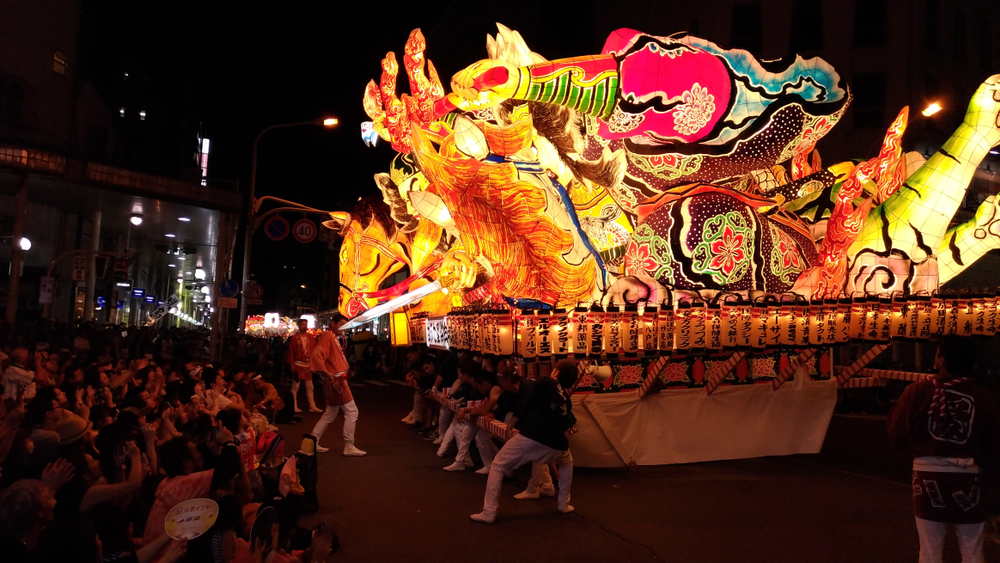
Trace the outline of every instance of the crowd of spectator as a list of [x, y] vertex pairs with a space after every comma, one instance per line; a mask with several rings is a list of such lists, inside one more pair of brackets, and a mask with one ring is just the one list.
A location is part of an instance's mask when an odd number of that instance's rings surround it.
[[[0, 561], [149, 562], [324, 561], [337, 545], [327, 529], [305, 530], [298, 526], [300, 516], [316, 509], [314, 440], [304, 439], [299, 453], [285, 459], [284, 440], [274, 423], [291, 412], [273, 386], [282, 367], [282, 340], [234, 336], [225, 341], [222, 362], [208, 362], [208, 332], [200, 329], [131, 327], [89, 324], [70, 326], [43, 322], [27, 327], [0, 325], [0, 384]], [[212, 527], [196, 538], [172, 538], [165, 529], [169, 511], [183, 500], [213, 498], [219, 511]], [[254, 522], [262, 510], [278, 514], [275, 532], [253, 536]]]

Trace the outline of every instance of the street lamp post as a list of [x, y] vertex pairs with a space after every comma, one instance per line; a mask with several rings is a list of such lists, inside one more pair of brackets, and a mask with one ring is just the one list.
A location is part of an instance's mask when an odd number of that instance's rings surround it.
[[[248, 206], [247, 210], [242, 285], [242, 290], [245, 290], [250, 276], [250, 265], [252, 238], [257, 226], [255, 218], [258, 202], [255, 196], [255, 191], [258, 145], [261, 138], [265, 133], [277, 129], [311, 125], [329, 127], [337, 126], [338, 122], [336, 118], [321, 119], [273, 125], [265, 128], [257, 135], [253, 144]], [[247, 311], [247, 304], [246, 295], [242, 294], [241, 301], [238, 331], [244, 331]]]

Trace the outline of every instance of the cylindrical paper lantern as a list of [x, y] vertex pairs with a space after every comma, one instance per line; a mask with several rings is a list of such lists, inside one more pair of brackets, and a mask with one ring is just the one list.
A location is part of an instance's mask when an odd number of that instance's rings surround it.
[[706, 312], [705, 323], [706, 338], [705, 343], [706, 348], [714, 350], [718, 350], [722, 349], [722, 311], [721, 304], [716, 300], [708, 304]]
[[995, 335], [996, 331], [997, 296], [994, 294], [984, 294], [984, 305], [986, 322], [985, 325], [985, 335]]
[[514, 335], [512, 315], [509, 313], [502, 313], [497, 315], [497, 331], [499, 342], [499, 353], [504, 356], [509, 356], [513, 354], [514, 350]]
[[720, 338], [722, 347], [726, 349], [733, 349], [738, 346], [737, 329], [740, 320], [739, 315], [740, 315], [739, 302], [737, 296], [728, 295], [722, 300], [721, 307]]
[[767, 315], [765, 318], [765, 342], [768, 347], [775, 347], [780, 345], [780, 328], [779, 324], [780, 316], [780, 303], [774, 298], [770, 296], [767, 305]]
[[690, 327], [691, 331], [691, 349], [705, 349], [707, 344], [707, 334], [705, 321], [706, 317], [706, 307], [704, 302], [699, 300], [695, 300], [691, 302], [691, 323]]
[[986, 334], [986, 297], [982, 294], [976, 294], [973, 300], [973, 309], [972, 332], [974, 335], [981, 336]]
[[574, 358], [582, 358], [586, 357], [589, 349], [590, 320], [589, 309], [585, 307], [576, 307], [574, 311], [572, 329], [574, 337], [573, 340], [573, 352]]
[[867, 301], [865, 296], [861, 296], [857, 298], [852, 298], [849, 316], [845, 319], [849, 326], [850, 339], [855, 340], [864, 339], [866, 324]]
[[660, 352], [666, 354], [672, 353], [675, 348], [675, 323], [676, 321], [674, 307], [672, 302], [664, 302], [659, 309], [657, 317], [657, 347]]
[[975, 304], [975, 299], [971, 296], [964, 295], [959, 299], [957, 299], [955, 305], [957, 312], [956, 334], [963, 336], [971, 336], [974, 334]]
[[796, 320], [796, 313], [794, 301], [786, 301], [787, 296], [783, 295], [780, 303], [778, 319], [779, 335], [778, 344], [785, 346], [793, 346], [798, 335], [798, 326]]
[[627, 356], [635, 356], [639, 349], [640, 322], [637, 304], [626, 304], [622, 315], [621, 330], [621, 346]]
[[569, 317], [565, 309], [555, 309], [552, 314], [551, 320], [550, 337], [553, 354], [557, 357], [566, 357], [569, 353]]
[[808, 322], [810, 326], [809, 339], [809, 344], [813, 346], [825, 345], [826, 341], [826, 334], [829, 329], [827, 322], [827, 309], [826, 305], [822, 299], [814, 299], [811, 303], [810, 315]]
[[657, 306], [653, 305], [646, 305], [643, 309], [641, 320], [641, 347], [647, 357], [653, 355], [657, 352], [657, 333], [656, 329], [658, 310]]
[[751, 309], [751, 318], [750, 337], [749, 341], [752, 348], [763, 348], [767, 346], [767, 321], [768, 311], [766, 301], [762, 297], [754, 300]]
[[931, 335], [940, 335], [945, 334], [947, 325], [947, 302], [941, 295], [934, 295], [931, 300], [932, 307], [930, 316], [931, 324]]
[[524, 358], [533, 358], [537, 357], [536, 327], [536, 319], [533, 311], [521, 311], [517, 318], [518, 328], [518, 339], [517, 346], [519, 355]]
[[888, 342], [891, 337], [892, 298], [888, 295], [879, 296], [879, 307], [877, 315], [877, 324], [878, 332], [877, 339], [881, 342]]
[[618, 306], [611, 305], [606, 308], [604, 325], [605, 329], [604, 350], [606, 354], [615, 355], [621, 351], [622, 344], [621, 339], [622, 325], [621, 327], [622, 315]]
[[834, 298], [824, 299], [824, 306], [826, 313], [826, 334], [825, 343], [831, 345], [837, 343], [837, 336], [840, 329], [838, 322], [838, 301]]
[[810, 319], [813, 314], [810, 303], [807, 299], [799, 298], [795, 304], [797, 331], [797, 336], [793, 339], [796, 346], [808, 346], [810, 343], [811, 328]]
[[606, 333], [605, 312], [595, 304], [588, 316], [589, 323], [588, 332], [589, 337], [588, 346], [588, 356], [593, 359], [600, 358], [605, 349], [605, 337]]
[[691, 349], [692, 345], [692, 325], [691, 302], [683, 298], [678, 304], [675, 321], [675, 346], [678, 351], [687, 351]]
[[845, 296], [841, 296], [838, 300], [836, 321], [837, 329], [836, 343], [846, 343], [851, 341], [854, 330], [852, 321], [854, 308], [854, 303], [852, 298]]
[[916, 337], [922, 339], [929, 339], [933, 333], [933, 322], [932, 315], [934, 307], [930, 295], [919, 295], [917, 298], [917, 330]]

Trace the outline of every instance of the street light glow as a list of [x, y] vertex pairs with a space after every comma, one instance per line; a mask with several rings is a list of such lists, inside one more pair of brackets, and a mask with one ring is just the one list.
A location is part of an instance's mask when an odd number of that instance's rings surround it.
[[135, 226], [139, 226], [142, 224], [143, 220], [143, 216], [140, 214], [132, 214], [130, 218], [130, 220], [131, 224]]
[[191, 219], [187, 217], [179, 217], [178, 220], [184, 222], [189, 222]]
[[940, 111], [942, 108], [937, 102], [933, 102], [926, 108], [922, 111], [922, 115], [928, 117], [933, 115]]
[[164, 237], [169, 238], [175, 238], [176, 235], [171, 233], [169, 233], [164, 235], [166, 236]]
[[327, 118], [323, 120], [323, 125], [327, 127], [331, 127], [335, 126], [339, 123], [337, 118]]
[[200, 268], [197, 268], [194, 274], [196, 279], [203, 280], [206, 278], [206, 274], [204, 270]]
[[22, 237], [20, 240], [20, 247], [22, 251], [28, 251], [31, 249], [32, 245], [31, 241], [26, 237]]

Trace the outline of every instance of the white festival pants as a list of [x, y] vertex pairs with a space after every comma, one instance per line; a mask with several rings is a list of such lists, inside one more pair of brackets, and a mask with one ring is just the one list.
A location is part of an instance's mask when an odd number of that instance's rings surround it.
[[451, 443], [451, 442], [455, 440], [461, 426], [461, 424], [457, 422], [453, 412], [448, 409], [452, 414], [451, 421], [446, 430], [438, 451], [440, 456], [444, 455]]
[[559, 482], [558, 507], [563, 510], [569, 505], [573, 468], [572, 456], [569, 450], [559, 451], [518, 434], [508, 440], [495, 457], [491, 466], [484, 501], [483, 514], [494, 519], [498, 509], [498, 501], [504, 472], [513, 470], [529, 462], [547, 464], [554, 461], [559, 467]]
[[454, 412], [444, 404], [441, 404], [438, 419], [438, 431], [441, 432], [441, 429], [445, 429], [445, 433], [451, 427], [451, 423], [454, 417]]
[[458, 444], [458, 453], [456, 457], [456, 461], [464, 461], [468, 454], [473, 439], [475, 439], [484, 467], [490, 467], [497, 452], [496, 446], [493, 442], [491, 433], [485, 429], [480, 427], [474, 422], [470, 420], [465, 420], [456, 429], [456, 437]]
[[358, 411], [355, 401], [353, 400], [343, 405], [335, 406], [327, 406], [320, 418], [312, 430], [312, 435], [316, 437], [317, 443], [328, 426], [336, 419], [338, 411], [343, 410], [344, 414], [343, 435], [345, 445], [354, 443], [356, 425], [358, 418]]
[[309, 408], [312, 409], [316, 408], [314, 394], [314, 385], [312, 379], [301, 381], [296, 377], [291, 384], [291, 390], [293, 397], [293, 405], [295, 409], [298, 409], [298, 391], [300, 387], [300, 383], [302, 383], [306, 390], [306, 395]]
[[986, 522], [971, 524], [953, 524], [931, 521], [915, 517], [920, 542], [919, 563], [941, 563], [946, 533], [950, 526], [955, 528], [963, 563], [985, 563], [983, 544], [984, 540], [984, 533]]

